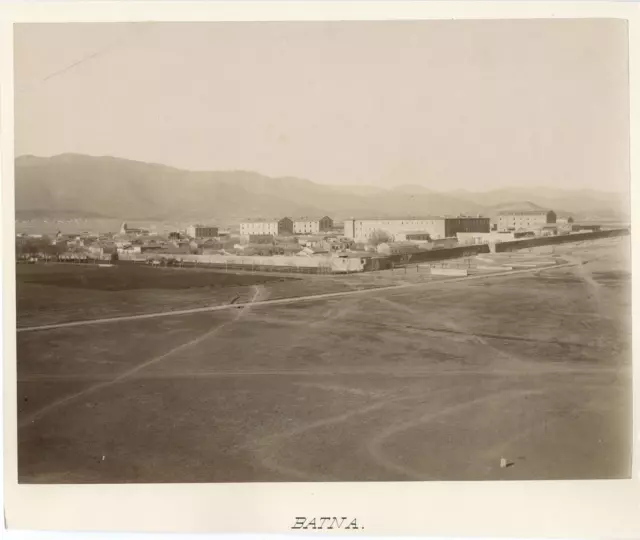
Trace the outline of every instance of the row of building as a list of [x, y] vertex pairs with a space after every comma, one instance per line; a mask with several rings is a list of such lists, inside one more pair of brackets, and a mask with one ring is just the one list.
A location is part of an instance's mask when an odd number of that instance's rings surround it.
[[[532, 230], [544, 225], [556, 223], [556, 214], [551, 210], [534, 210], [508, 211], [499, 213], [497, 221], [492, 224], [490, 218], [479, 216], [445, 216], [382, 218], [352, 218], [344, 221], [342, 234], [347, 238], [359, 242], [369, 242], [375, 233], [383, 233], [392, 239], [403, 241], [421, 241], [456, 237], [457, 233], [488, 233], [493, 230], [504, 232], [527, 230]], [[243, 243], [260, 242], [265, 238], [292, 235], [311, 235], [338, 231], [334, 230], [334, 221], [330, 216], [290, 218], [286, 217], [268, 219], [262, 218], [247, 219], [240, 223], [239, 234]], [[185, 236], [192, 239], [209, 238], [219, 238], [222, 234], [218, 227], [209, 225], [195, 224], [186, 228]], [[119, 233], [127, 235], [135, 235], [146, 234], [144, 230], [130, 227], [124, 222]], [[178, 238], [181, 233], [172, 233]]]
[[[194, 239], [199, 238], [215, 238], [229, 233], [220, 231], [218, 227], [216, 226], [197, 224], [191, 224], [182, 233], [177, 231], [169, 233], [169, 238], [176, 240], [182, 238], [190, 238]], [[139, 237], [152, 236], [151, 232], [147, 229], [130, 226], [127, 222], [123, 222], [118, 235], [125, 237]]]
[[275, 236], [301, 234], [299, 235], [314, 234], [331, 231], [334, 226], [333, 219], [327, 216], [320, 217], [302, 217], [293, 219], [288, 217], [270, 219], [258, 218], [246, 220], [240, 223], [240, 234], [241, 238], [249, 238], [253, 236]]
[[496, 220], [492, 225], [490, 217], [474, 216], [458, 216], [454, 217], [446, 216], [349, 219], [344, 221], [344, 236], [353, 239], [357, 242], [367, 242], [374, 236], [381, 233], [387, 236], [391, 241], [414, 241], [435, 240], [456, 237], [470, 233], [488, 234], [493, 231], [505, 233], [513, 232], [534, 231], [556, 223], [558, 216], [551, 210], [542, 209], [538, 210], [528, 210], [504, 211], [499, 213]]
[[[316, 234], [333, 230], [334, 221], [326, 215], [321, 217], [302, 217], [293, 219], [288, 217], [270, 219], [258, 218], [244, 220], [240, 225], [240, 236], [244, 238], [271, 236], [293, 235], [298, 234], [303, 235]], [[198, 224], [194, 224], [187, 227], [183, 235], [190, 239], [209, 238], [216, 238], [224, 235], [217, 226]], [[130, 236], [145, 236], [149, 234], [148, 230], [132, 227], [125, 222], [121, 225], [120, 234]], [[176, 232], [172, 234], [179, 238], [182, 233]]]
[[479, 216], [444, 216], [346, 219], [339, 230], [330, 216], [268, 219], [248, 219], [240, 223], [239, 230], [232, 234], [212, 225], [194, 224], [179, 232], [173, 232], [163, 235], [123, 223], [118, 233], [97, 237], [88, 234], [74, 237], [58, 234], [52, 243], [72, 252], [89, 252], [99, 255], [113, 253], [134, 255], [147, 253], [202, 254], [228, 252], [271, 254], [291, 253], [314, 254], [360, 250], [385, 244], [381, 249], [438, 249], [450, 246], [451, 241], [462, 243], [490, 243], [513, 240], [524, 235], [564, 234], [562, 226], [553, 211], [540, 209], [502, 211], [492, 223], [491, 218]]
[[[403, 240], [407, 241], [455, 237], [458, 232], [490, 232], [490, 218], [477, 216], [475, 217], [460, 216], [456, 217], [432, 217], [412, 218], [408, 217], [392, 218], [373, 218], [344, 220], [344, 236], [353, 239], [357, 242], [368, 242], [375, 234], [384, 233], [393, 240]], [[426, 234], [430, 238], [423, 238]]]

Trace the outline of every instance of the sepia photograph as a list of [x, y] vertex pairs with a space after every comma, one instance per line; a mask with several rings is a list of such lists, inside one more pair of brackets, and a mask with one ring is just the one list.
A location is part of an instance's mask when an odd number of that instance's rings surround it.
[[631, 479], [633, 444], [632, 386], [629, 29], [626, 19], [532, 19], [336, 21], [16, 23], [13, 27], [17, 450], [19, 484], [104, 484], [597, 480]]

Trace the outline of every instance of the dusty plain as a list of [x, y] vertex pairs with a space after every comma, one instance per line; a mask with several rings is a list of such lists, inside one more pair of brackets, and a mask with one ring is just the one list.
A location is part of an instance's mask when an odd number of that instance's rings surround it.
[[[41, 267], [17, 267], [18, 328], [22, 327], [237, 302], [243, 305], [220, 311], [17, 332], [19, 482], [27, 483], [196, 482], [587, 479], [629, 477], [631, 462], [631, 283], [629, 238], [558, 246], [552, 254], [573, 265], [469, 280], [436, 279], [417, 267], [352, 276], [237, 276], [190, 269], [147, 269], [174, 274], [156, 281], [137, 276], [134, 288], [126, 278], [110, 288], [82, 276], [83, 270], [55, 270], [57, 279]], [[367, 289], [363, 294], [299, 300], [295, 297]], [[290, 304], [260, 304], [261, 299], [292, 298]], [[525, 256], [550, 259], [545, 250]]]

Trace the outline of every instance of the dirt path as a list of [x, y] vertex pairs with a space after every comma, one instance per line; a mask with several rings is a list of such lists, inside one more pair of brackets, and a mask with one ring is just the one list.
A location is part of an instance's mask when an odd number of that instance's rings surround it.
[[404, 283], [399, 285], [385, 286], [374, 288], [337, 292], [260, 301], [260, 300], [242, 303], [228, 304], [181, 310], [165, 311], [144, 314], [103, 318], [44, 325], [17, 328], [17, 332], [27, 332], [99, 324], [165, 317], [220, 311], [232, 309], [242, 309], [247, 306], [287, 304], [312, 300], [343, 297], [362, 294], [372, 294], [377, 292], [410, 288], [420, 288], [438, 286], [455, 283], [535, 272], [539, 272], [543, 270], [574, 266], [576, 262], [570, 262], [547, 267], [536, 267], [492, 273], [482, 274], [423, 283]]

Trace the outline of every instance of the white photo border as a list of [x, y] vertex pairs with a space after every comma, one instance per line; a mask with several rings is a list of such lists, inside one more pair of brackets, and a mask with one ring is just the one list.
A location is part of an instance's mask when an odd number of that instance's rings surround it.
[[[639, 102], [640, 98], [640, 5], [621, 2], [240, 2], [39, 2], [0, 6], [0, 90], [2, 278], [4, 456], [5, 524], [10, 529], [73, 531], [215, 533], [301, 533], [290, 529], [296, 516], [354, 516], [364, 528], [348, 534], [379, 536], [527, 537], [640, 539], [640, 480], [637, 469], [638, 415], [638, 361], [640, 332], [633, 331], [634, 431], [633, 476], [631, 480], [593, 481], [314, 483], [186, 484], [78, 485], [19, 485], [17, 481], [16, 327], [15, 300], [13, 114], [13, 24], [24, 22], [229, 21], [400, 20], [449, 19], [613, 18], [628, 20], [630, 75], [632, 228], [639, 218], [640, 146]], [[640, 288], [633, 286], [633, 326], [636, 331]], [[640, 256], [633, 237], [632, 270], [635, 282]]]

